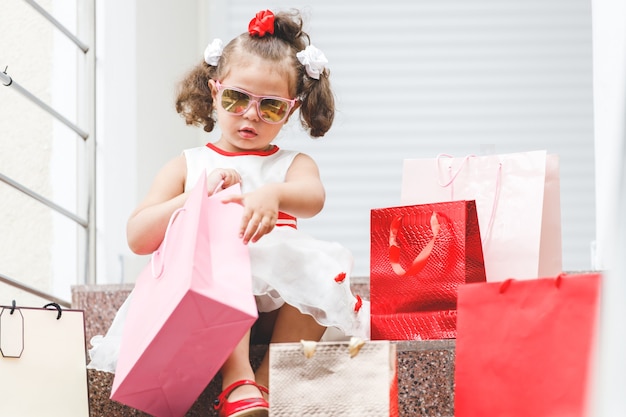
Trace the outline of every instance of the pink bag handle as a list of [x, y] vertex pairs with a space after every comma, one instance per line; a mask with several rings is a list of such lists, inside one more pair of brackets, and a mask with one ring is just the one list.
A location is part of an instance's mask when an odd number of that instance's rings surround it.
[[491, 234], [495, 220], [495, 216], [499, 199], [501, 189], [502, 173], [502, 163], [500, 162], [498, 166], [498, 172], [496, 182], [496, 188], [494, 196], [494, 201], [493, 203], [487, 231], [485, 235], [481, 237], [483, 244]]
[[[447, 187], [451, 186], [451, 199], [454, 200], [454, 191], [453, 184], [459, 174], [462, 170], [469, 159], [477, 155], [471, 154], [466, 155], [457, 170], [452, 175], [452, 172], [447, 182], [442, 182], [440, 173], [441, 173], [440, 161], [443, 157], [450, 158], [454, 158], [451, 154], [439, 153], [436, 158], [438, 178], [438, 182], [441, 187]], [[487, 229], [485, 234], [481, 236], [481, 240], [484, 244], [487, 239], [487, 237], [491, 235], [492, 230], [495, 220], [495, 216], [499, 199], [501, 189], [502, 167], [502, 163], [500, 162], [498, 167], [498, 171], [496, 181], [496, 188], [490, 217]]]
[[[157, 250], [153, 252], [151, 259], [151, 263], [152, 277], [156, 279], [162, 275], [164, 268], [164, 263], [162, 259], [161, 253], [165, 253], [166, 248], [168, 240], [168, 236], [171, 226], [175, 220], [181, 212], [185, 211], [185, 207], [181, 207], [173, 212], [169, 220], [164, 237], [162, 244]], [[155, 272], [155, 258], [159, 258], [160, 261], [158, 273]]]
[[[159, 269], [158, 273], [155, 273], [155, 258], [162, 258], [160, 253], [165, 253], [166, 248], [168, 239], [167, 238], [171, 227], [175, 219], [178, 217], [179, 213], [185, 210], [184, 206], [174, 211], [170, 217], [165, 233], [162, 244], [160, 246], [157, 250], [153, 252], [151, 259], [151, 266], [152, 274], [153, 278], [159, 278], [162, 274], [164, 269], [164, 265], [163, 261], [160, 262]], [[222, 179], [217, 185], [214, 190], [212, 195], [214, 195], [222, 186], [224, 182]]]
[[[471, 157], [477, 157], [473, 154], [469, 154], [464, 157], [461, 164], [454, 174], [451, 174], [449, 179], [446, 183], [442, 183], [440, 173], [441, 171], [440, 166], [440, 162], [441, 158], [445, 157], [450, 158], [454, 158], [453, 156], [448, 154], [441, 153], [437, 155], [436, 161], [437, 163], [438, 181], [440, 186], [444, 188], [454, 184], [453, 183], [458, 175], [462, 170], [464, 166]], [[453, 199], [453, 194], [451, 196]]]
[[399, 276], [403, 276], [407, 274], [414, 274], [422, 270], [425, 266], [428, 259], [431, 254], [434, 247], [435, 240], [440, 230], [440, 226], [436, 212], [433, 213], [430, 220], [430, 224], [433, 236], [429, 242], [415, 258], [407, 271], [400, 264], [400, 248], [397, 242], [397, 234], [401, 226], [402, 216], [399, 216], [393, 219], [390, 227], [389, 242], [389, 258], [393, 271]]

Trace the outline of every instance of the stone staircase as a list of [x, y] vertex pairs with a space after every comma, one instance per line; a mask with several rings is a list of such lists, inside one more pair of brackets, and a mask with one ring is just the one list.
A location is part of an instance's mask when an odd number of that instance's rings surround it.
[[[399, 398], [400, 417], [426, 416], [431, 417], [453, 417], [455, 340], [437, 340], [435, 341], [407, 341], [397, 342]], [[106, 333], [117, 311], [132, 289], [132, 284], [119, 285], [76, 286], [72, 290], [72, 308], [85, 310], [85, 327], [87, 342], [95, 335]], [[112, 374], [88, 369], [89, 398], [91, 417], [123, 417], [132, 416], [149, 417], [149, 415], [109, 399], [113, 378]], [[189, 411], [185, 417], [204, 417], [217, 416], [212, 407], [213, 401], [221, 390], [221, 382], [218, 375], [207, 387]], [[360, 295], [365, 299], [369, 299], [369, 284], [366, 278], [353, 280], [353, 292]], [[251, 350], [251, 363], [256, 367], [267, 350], [268, 345], [252, 345]]]

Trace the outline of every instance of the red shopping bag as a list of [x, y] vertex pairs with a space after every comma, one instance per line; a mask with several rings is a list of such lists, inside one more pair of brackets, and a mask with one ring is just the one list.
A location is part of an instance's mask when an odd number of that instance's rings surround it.
[[240, 192], [238, 184], [208, 198], [206, 188], [206, 175], [203, 174], [181, 210], [173, 214], [163, 242], [137, 280], [123, 331], [122, 342], [111, 395], [112, 399], [158, 417], [179, 417], [185, 414], [218, 371], [233, 349], [257, 318], [256, 302], [253, 295], [248, 249], [237, 235], [243, 208], [235, 204], [223, 204], [220, 200], [225, 194]]
[[459, 288], [455, 375], [455, 417], [481, 416], [534, 417], [562, 416], [573, 417], [585, 415], [588, 379], [590, 375], [591, 352], [595, 333], [599, 302], [600, 274], [564, 274], [557, 277], [518, 281], [510, 280], [498, 283], [464, 285]]
[[546, 151], [532, 151], [506, 154], [458, 157], [440, 154], [437, 158], [405, 159], [403, 164], [401, 204], [419, 204], [443, 201], [466, 200], [475, 200], [482, 239], [487, 281], [502, 281], [512, 277], [520, 279], [531, 279], [543, 276], [555, 276], [562, 272], [561, 226], [559, 160], [557, 155], [548, 155]]
[[377, 340], [412, 340], [454, 338], [456, 334], [456, 314], [457, 288], [461, 283], [486, 281], [475, 204], [472, 200], [451, 202], [372, 209], [371, 214], [370, 293], [371, 309], [371, 338]]

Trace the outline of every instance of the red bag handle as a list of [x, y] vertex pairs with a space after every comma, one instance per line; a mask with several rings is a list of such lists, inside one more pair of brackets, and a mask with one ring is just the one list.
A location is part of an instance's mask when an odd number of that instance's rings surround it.
[[407, 274], [414, 274], [421, 271], [425, 266], [428, 259], [434, 247], [435, 240], [440, 230], [440, 226], [436, 212], [433, 212], [430, 220], [430, 224], [433, 236], [429, 242], [415, 258], [407, 271], [400, 264], [400, 252], [401, 250], [397, 242], [397, 235], [401, 225], [402, 220], [402, 216], [399, 216], [393, 219], [390, 226], [389, 243], [389, 258], [393, 271], [399, 276], [403, 276]]
[[[508, 278], [501, 283], [499, 287], [499, 292], [500, 294], [504, 294], [509, 288], [516, 279], [512, 278]], [[565, 273], [561, 273], [555, 278], [554, 279], [554, 284], [557, 289], [560, 289], [563, 280], [565, 275], [567, 275]]]

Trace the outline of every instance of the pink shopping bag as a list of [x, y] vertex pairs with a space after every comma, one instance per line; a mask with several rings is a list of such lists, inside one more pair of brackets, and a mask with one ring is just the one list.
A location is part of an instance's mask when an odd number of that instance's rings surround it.
[[559, 160], [557, 155], [548, 155], [546, 151], [533, 151], [507, 154], [480, 156], [469, 155], [465, 157], [455, 158], [448, 155], [441, 155], [436, 158], [405, 159], [403, 167], [401, 197], [402, 204], [418, 204], [462, 200], [475, 200], [480, 228], [487, 281], [502, 281], [509, 278], [526, 279], [557, 275], [562, 272], [561, 226]]
[[206, 187], [206, 175], [203, 174], [191, 193], [184, 207], [173, 214], [161, 246], [153, 253], [151, 262], [138, 277], [124, 327], [119, 357], [111, 394], [111, 399], [159, 417], [179, 417], [184, 415], [216, 374], [233, 349], [257, 318], [257, 310], [252, 290], [250, 265], [248, 249], [237, 235], [243, 208], [239, 204], [222, 204], [221, 199], [225, 194], [240, 192], [238, 184], [208, 198]]

